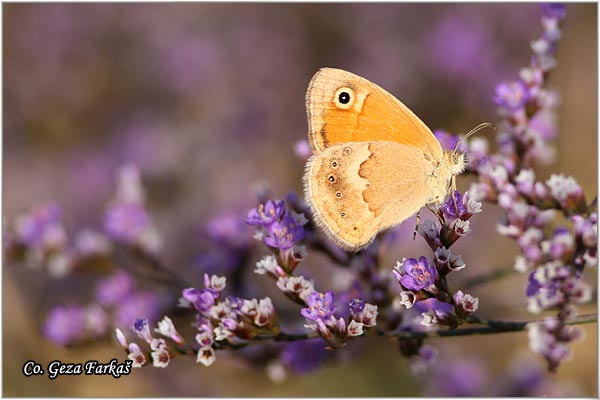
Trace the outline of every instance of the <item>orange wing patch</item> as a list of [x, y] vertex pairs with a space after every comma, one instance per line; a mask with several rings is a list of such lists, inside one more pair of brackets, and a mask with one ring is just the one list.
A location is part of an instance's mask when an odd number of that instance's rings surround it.
[[442, 156], [441, 146], [427, 126], [408, 108], [385, 90], [367, 80], [349, 72], [337, 69], [323, 68], [315, 74], [309, 85], [306, 97], [307, 114], [309, 123], [309, 141], [314, 154], [336, 143], [374, 141], [387, 141], [411, 145], [419, 148], [435, 160], [441, 160]]

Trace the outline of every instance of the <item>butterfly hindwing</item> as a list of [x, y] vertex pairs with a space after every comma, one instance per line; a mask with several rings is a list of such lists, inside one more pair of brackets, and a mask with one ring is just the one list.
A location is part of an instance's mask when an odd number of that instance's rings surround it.
[[357, 250], [366, 246], [378, 232], [401, 222], [416, 212], [427, 201], [431, 179], [426, 172], [431, 172], [432, 164], [419, 148], [398, 143], [378, 141], [374, 142], [359, 142], [337, 143], [314, 155], [308, 162], [305, 174], [305, 189], [307, 201], [310, 205], [314, 218], [332, 240], [348, 250]]

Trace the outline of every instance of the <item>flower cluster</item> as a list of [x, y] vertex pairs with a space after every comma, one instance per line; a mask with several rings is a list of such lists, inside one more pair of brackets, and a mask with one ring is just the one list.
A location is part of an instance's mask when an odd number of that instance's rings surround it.
[[[5, 246], [7, 258], [12, 261], [21, 261], [31, 268], [45, 268], [51, 277], [60, 278], [75, 273], [102, 272], [102, 278], [95, 283], [93, 301], [85, 305], [76, 305], [65, 299], [64, 304], [51, 307], [43, 324], [42, 332], [46, 338], [61, 346], [74, 346], [105, 337], [113, 326], [131, 325], [139, 315], [145, 315], [153, 322], [157, 317], [162, 304], [155, 293], [138, 287], [132, 275], [124, 271], [116, 257], [115, 244], [120, 236], [111, 234], [118, 232], [123, 233], [127, 230], [112, 229], [118, 226], [122, 228], [129, 224], [116, 225], [115, 213], [109, 218], [111, 222], [106, 226], [107, 235], [89, 228], [78, 230], [73, 237], [69, 237], [62, 221], [60, 207], [54, 203], [48, 203], [37, 207], [27, 214], [18, 217], [8, 233], [10, 239]], [[120, 204], [141, 204], [143, 191], [137, 171], [133, 166], [125, 166], [120, 170], [118, 192], [115, 197]], [[140, 246], [150, 243], [141, 241]]]
[[136, 247], [150, 254], [154, 254], [159, 251], [162, 244], [162, 240], [157, 230], [153, 225], [150, 217], [144, 206], [144, 191], [140, 180], [139, 171], [132, 165], [125, 165], [119, 172], [117, 179], [117, 190], [115, 196], [107, 208], [104, 220], [104, 227], [106, 234], [114, 240]]
[[315, 291], [309, 295], [306, 301], [307, 307], [301, 310], [301, 314], [306, 320], [305, 326], [317, 332], [328, 344], [332, 348], [342, 347], [349, 338], [362, 335], [364, 328], [375, 326], [378, 312], [377, 306], [365, 302], [361, 299], [353, 299], [348, 306], [352, 315], [349, 323], [343, 318], [336, 317], [335, 294], [330, 291], [323, 293]]
[[[276, 281], [277, 288], [293, 301], [305, 307], [301, 310], [301, 314], [306, 320], [306, 327], [315, 331], [326, 341], [330, 348], [338, 348], [344, 345], [349, 338], [362, 335], [365, 328], [375, 326], [377, 314], [377, 306], [367, 303], [363, 299], [355, 298], [349, 299], [348, 310], [342, 312], [343, 316], [336, 316], [337, 307], [334, 294], [331, 290], [324, 293], [316, 291], [312, 280], [300, 275], [294, 275], [294, 271], [301, 260], [305, 258], [307, 254], [304, 246], [298, 246], [295, 242], [302, 239], [305, 235], [304, 225], [308, 222], [302, 213], [297, 213], [286, 208], [283, 201], [269, 200], [257, 208], [250, 211], [246, 220], [249, 224], [258, 226], [257, 235], [273, 252], [257, 262], [254, 272], [260, 275], [266, 275]], [[285, 239], [278, 241], [277, 237], [282, 234], [288, 235]], [[291, 197], [291, 203], [302, 209], [298, 203]], [[287, 241], [286, 245], [282, 248], [280, 243]], [[348, 293], [342, 293], [342, 297], [346, 297]], [[285, 251], [294, 248], [292, 252]]]
[[454, 305], [456, 315], [452, 315], [440, 310], [431, 310], [423, 315], [422, 324], [428, 326], [439, 324], [455, 327], [470, 314], [477, 310], [478, 300], [469, 295], [458, 291], [453, 294], [448, 291], [446, 277], [450, 272], [462, 270], [466, 266], [460, 255], [453, 254], [448, 248], [457, 240], [470, 232], [470, 226], [469, 219], [475, 214], [481, 212], [481, 204], [470, 197], [468, 192], [463, 196], [457, 191], [436, 210], [437, 216], [441, 224], [441, 229], [432, 221], [428, 220], [418, 226], [418, 231], [425, 239], [435, 254], [433, 259], [422, 256], [418, 259], [410, 258], [397, 263], [392, 272], [403, 290], [399, 293], [399, 302], [409, 310], [417, 302], [432, 298]]
[[[464, 269], [466, 265], [461, 256], [452, 253], [449, 248], [458, 240], [471, 232], [469, 219], [474, 215], [481, 212], [481, 203], [473, 199], [468, 192], [463, 195], [457, 191], [434, 210], [440, 226], [428, 219], [417, 226], [417, 231], [426, 241], [433, 252], [433, 259], [421, 255], [418, 259], [409, 258], [397, 263], [392, 272], [402, 289], [397, 297], [393, 300], [392, 309], [406, 308], [415, 318], [404, 315], [398, 328], [402, 331], [409, 332], [432, 328], [436, 326], [446, 326], [453, 329], [468, 321], [470, 315], [478, 309], [479, 299], [459, 290], [453, 293], [448, 289], [447, 274]], [[399, 345], [400, 352], [411, 360], [411, 368], [416, 372], [422, 370], [434, 362], [437, 350], [424, 344], [423, 338], [418, 339], [400, 340]]]
[[263, 241], [268, 247], [276, 251], [281, 262], [287, 271], [293, 271], [298, 262], [304, 258], [306, 254], [305, 247], [296, 243], [303, 239], [305, 235], [305, 231], [304, 226], [308, 221], [303, 214], [300, 214], [286, 208], [283, 200], [268, 200], [264, 204], [260, 204], [257, 208], [250, 210], [246, 219], [247, 224], [257, 227], [255, 238]]
[[73, 264], [73, 256], [62, 220], [60, 207], [55, 203], [49, 203], [38, 206], [29, 213], [17, 217], [14, 224], [14, 231], [11, 235], [7, 246], [15, 258], [22, 258], [26, 265], [34, 268], [41, 265], [46, 265], [49, 274], [56, 277], [64, 276], [71, 271]]
[[8, 258], [24, 262], [29, 267], [35, 269], [44, 267], [50, 276], [57, 278], [63, 277], [91, 262], [107, 257], [112, 251], [112, 244], [102, 233], [89, 229], [83, 229], [76, 234], [72, 241], [68, 236], [62, 220], [62, 213], [60, 208], [54, 201], [36, 207], [28, 213], [17, 217], [11, 230], [7, 232], [8, 240], [4, 243]]
[[[495, 154], [487, 154], [487, 146], [479, 146], [482, 151], [477, 156], [478, 162], [471, 166], [480, 178], [470, 189], [474, 197], [498, 204], [505, 214], [497, 229], [499, 234], [515, 239], [520, 249], [520, 254], [515, 257], [514, 267], [517, 271], [529, 273], [529, 283], [526, 290], [529, 311], [533, 313], [554, 309], [559, 310], [559, 322], [564, 329], [563, 310], [570, 307], [570, 303], [583, 303], [591, 300], [593, 288], [582, 280], [582, 269], [586, 266], [595, 266], [597, 237], [596, 228], [597, 214], [594, 208], [588, 206], [582, 189], [573, 177], [554, 173], [544, 181], [537, 180], [533, 167], [536, 163], [546, 163], [553, 159], [554, 151], [549, 142], [556, 136], [556, 127], [554, 109], [557, 103], [557, 95], [545, 88], [546, 78], [555, 65], [554, 52], [561, 35], [559, 23], [565, 16], [564, 4], [544, 5], [542, 23], [544, 30], [542, 36], [531, 44], [533, 55], [530, 66], [521, 70], [519, 80], [512, 82], [503, 82], [497, 86], [494, 99], [500, 114], [504, 118], [497, 141], [499, 151]], [[552, 227], [559, 213], [574, 224], [574, 232], [566, 226]], [[553, 361], [547, 357], [550, 370], [557, 368]], [[537, 353], [542, 353], [537, 343], [532, 345]]]
[[203, 238], [202, 243], [206, 245], [206, 250], [196, 257], [196, 263], [202, 272], [211, 274], [220, 273], [226, 273], [229, 275], [235, 275], [246, 259], [251, 255], [253, 241], [252, 237], [248, 234], [249, 228], [240, 217], [237, 213], [228, 212], [215, 216], [209, 220], [203, 232]]
[[50, 311], [42, 328], [43, 335], [54, 343], [60, 346], [69, 346], [81, 343], [87, 340], [92, 340], [100, 338], [106, 333], [108, 326], [108, 316], [102, 308], [93, 304], [86, 307], [72, 305], [70, 306], [56, 306]]
[[418, 233], [425, 238], [431, 249], [434, 251], [441, 247], [449, 248], [457, 239], [470, 233], [471, 229], [469, 220], [473, 215], [481, 212], [481, 203], [475, 200], [469, 191], [463, 195], [459, 192], [455, 190], [436, 210], [436, 215], [442, 227], [438, 227], [432, 220], [427, 220], [418, 226]]
[[132, 328], [139, 338], [146, 342], [149, 347], [149, 351], [144, 349], [134, 342], [129, 343], [121, 330], [117, 327], [116, 332], [117, 340], [131, 361], [134, 368], [139, 368], [145, 365], [151, 359], [154, 367], [164, 368], [168, 365], [170, 361], [177, 353], [176, 346], [184, 345], [185, 341], [176, 329], [171, 319], [165, 316], [158, 324], [158, 328], [154, 331], [171, 340], [169, 342], [163, 338], [159, 338], [153, 337], [148, 320], [144, 318], [138, 318], [135, 322]]
[[196, 313], [195, 324], [197, 331], [195, 338], [196, 346], [189, 344], [175, 328], [170, 318], [165, 316], [154, 331], [172, 340], [170, 342], [152, 337], [147, 318], [138, 319], [132, 328], [150, 347], [151, 352], [141, 350], [137, 344], [126, 343], [123, 333], [117, 329], [117, 338], [128, 355], [134, 362], [134, 367], [140, 367], [146, 364], [147, 360], [152, 359], [154, 367], [166, 367], [172, 358], [193, 351], [197, 362], [209, 367], [216, 359], [215, 348], [220, 348], [244, 344], [259, 334], [277, 334], [279, 330], [275, 310], [270, 298], [256, 299], [243, 299], [233, 296], [223, 296], [222, 292], [226, 287], [226, 278], [214, 275], [204, 274], [204, 289], [184, 288], [180, 302], [181, 307], [193, 309]]
[[134, 279], [124, 271], [119, 271], [97, 282], [95, 289], [95, 301], [85, 305], [55, 306], [48, 312], [42, 331], [45, 337], [55, 343], [62, 346], [70, 346], [103, 337], [107, 334], [111, 326], [129, 326], [137, 319], [138, 315], [146, 315], [152, 322], [157, 318], [160, 307], [158, 298], [152, 291], [136, 289]]
[[[555, 372], [561, 361], [567, 359], [572, 354], [567, 344], [571, 341], [582, 338], [583, 332], [581, 329], [564, 325], [560, 319], [550, 317], [546, 317], [543, 322], [531, 323], [527, 325], [529, 340], [529, 346], [533, 352], [542, 356], [547, 360], [549, 371]], [[573, 310], [565, 312], [574, 314]]]

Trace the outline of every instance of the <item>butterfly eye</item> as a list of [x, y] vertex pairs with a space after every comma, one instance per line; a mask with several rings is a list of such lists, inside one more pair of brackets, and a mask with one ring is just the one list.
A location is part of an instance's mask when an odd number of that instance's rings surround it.
[[338, 108], [345, 109], [349, 109], [354, 102], [354, 94], [353, 90], [347, 87], [341, 87], [336, 91], [334, 100], [335, 104]]
[[344, 91], [345, 92], [341, 92], [338, 97], [338, 101], [342, 104], [346, 104], [350, 102], [350, 95], [349, 93]]
[[453, 154], [452, 157], [452, 161], [454, 164], [458, 164], [459, 161], [458, 158], [457, 154]]

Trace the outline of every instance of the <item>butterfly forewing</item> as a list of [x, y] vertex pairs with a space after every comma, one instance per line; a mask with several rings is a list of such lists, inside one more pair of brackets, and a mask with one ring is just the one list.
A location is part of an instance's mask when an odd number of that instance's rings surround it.
[[439, 143], [429, 129], [418, 117], [396, 98], [375, 84], [359, 76], [343, 70], [328, 68], [323, 68], [314, 75], [309, 85], [306, 97], [306, 103], [309, 128], [309, 141], [314, 154], [337, 143], [373, 141], [389, 141], [418, 147], [434, 160], [440, 160], [442, 156], [442, 149]]

